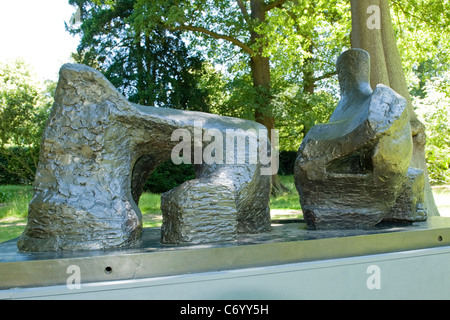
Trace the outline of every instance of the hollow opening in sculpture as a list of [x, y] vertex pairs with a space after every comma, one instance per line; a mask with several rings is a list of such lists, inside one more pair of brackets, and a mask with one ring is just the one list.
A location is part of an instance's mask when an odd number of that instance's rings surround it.
[[160, 195], [177, 187], [183, 183], [190, 180], [195, 179], [195, 170], [193, 164], [174, 164], [171, 159], [165, 160], [156, 160], [154, 155], [145, 155], [138, 159], [133, 169], [131, 185], [133, 199], [138, 206], [141, 198], [144, 193], [150, 193]]
[[370, 148], [363, 148], [341, 158], [336, 159], [331, 162], [327, 166], [326, 171], [330, 173], [343, 174], [367, 174], [373, 172], [373, 165], [372, 156], [373, 150]]

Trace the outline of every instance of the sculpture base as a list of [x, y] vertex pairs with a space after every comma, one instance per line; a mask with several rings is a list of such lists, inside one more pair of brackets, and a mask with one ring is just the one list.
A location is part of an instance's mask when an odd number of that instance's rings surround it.
[[[450, 246], [450, 218], [432, 217], [426, 222], [398, 225], [385, 225], [368, 230], [311, 231], [306, 229], [306, 224], [300, 220], [274, 221], [271, 232], [255, 235], [240, 235], [236, 241], [206, 245], [180, 246], [168, 246], [160, 244], [160, 228], [144, 229], [143, 240], [139, 246], [129, 249], [80, 252], [36, 253], [18, 253], [15, 240], [0, 244], [0, 297], [8, 297], [9, 288], [30, 287], [35, 288], [62, 285], [65, 289], [71, 274], [69, 267], [74, 266], [79, 267], [81, 284], [98, 283], [121, 280], [152, 279], [163, 277], [232, 270], [239, 270], [251, 268], [266, 268], [290, 264], [346, 258], [352, 258], [380, 254]], [[432, 268], [426, 272], [431, 276], [434, 272]]]

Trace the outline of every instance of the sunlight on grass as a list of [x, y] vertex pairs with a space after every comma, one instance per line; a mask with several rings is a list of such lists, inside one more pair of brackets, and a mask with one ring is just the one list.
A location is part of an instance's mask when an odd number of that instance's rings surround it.
[[32, 198], [33, 194], [31, 186], [12, 186], [7, 185], [3, 186], [0, 186], [1, 201], [0, 206], [0, 242], [2, 242], [17, 238], [21, 235], [27, 223], [28, 205]]
[[144, 214], [148, 214], [160, 212], [161, 196], [158, 194], [147, 193], [143, 193], [139, 200], [139, 207], [142, 213]]
[[0, 220], [13, 217], [18, 218], [26, 218], [28, 213], [28, 205], [32, 198], [33, 194], [32, 187], [30, 186], [10, 186], [0, 186], [0, 191], [4, 200], [7, 200], [3, 203], [0, 203]]
[[441, 216], [450, 217], [450, 186], [440, 186], [438, 187], [433, 187], [433, 195], [434, 193], [435, 202], [437, 206]]
[[161, 196], [158, 194], [145, 193], [140, 196], [139, 202], [139, 207], [142, 213], [143, 217], [143, 227], [145, 228], [156, 227], [160, 227], [162, 224], [162, 213], [160, 209], [161, 200]]
[[271, 197], [270, 201], [270, 205], [271, 209], [294, 210], [301, 210], [298, 193], [297, 192], [294, 181], [294, 177], [292, 175], [288, 176], [280, 176], [280, 179], [284, 186], [288, 188], [290, 192], [285, 192], [284, 194], [280, 195], [275, 198]]
[[3, 242], [14, 239], [18, 237], [22, 234], [27, 222], [27, 219], [14, 218], [8, 217], [9, 218], [1, 219], [0, 222], [0, 243]]

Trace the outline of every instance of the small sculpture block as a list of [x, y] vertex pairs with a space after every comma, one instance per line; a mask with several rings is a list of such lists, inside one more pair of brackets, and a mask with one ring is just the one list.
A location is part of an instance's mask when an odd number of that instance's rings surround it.
[[[202, 113], [136, 105], [127, 101], [100, 72], [83, 65], [67, 64], [62, 67], [53, 108], [43, 136], [39, 163], [34, 184], [34, 196], [29, 206], [28, 224], [17, 245], [20, 251], [93, 250], [133, 246], [139, 243], [142, 230], [142, 217], [138, 204], [146, 180], [158, 165], [172, 157], [173, 150], [180, 142], [172, 137], [174, 131], [181, 129], [190, 134], [213, 132], [225, 135], [227, 130], [232, 130], [238, 138], [252, 132], [268, 132], [263, 126], [254, 122]], [[188, 244], [234, 240], [237, 232], [255, 233], [269, 230], [271, 225], [269, 208], [270, 186], [270, 176], [259, 173], [264, 166], [259, 162], [207, 163], [203, 160], [197, 163], [197, 179], [188, 182], [163, 196], [163, 213], [162, 242], [173, 244], [184, 243]], [[224, 157], [235, 159], [239, 155], [222, 150]], [[193, 150], [199, 147], [188, 137], [187, 146]], [[258, 149], [260, 142], [257, 136], [255, 141]], [[200, 145], [200, 152], [209, 147]]]
[[342, 54], [337, 61], [337, 68], [341, 90], [341, 100], [327, 124], [321, 124], [313, 127], [304, 139], [299, 149], [295, 165], [295, 180], [305, 220], [310, 229], [330, 229], [365, 228], [374, 226], [385, 219], [414, 221], [427, 219], [423, 209], [424, 189], [424, 176], [422, 170], [409, 168], [413, 150], [411, 129], [405, 99], [386, 86], [380, 84], [373, 91], [369, 84], [370, 68], [370, 56], [365, 50], [353, 49]]

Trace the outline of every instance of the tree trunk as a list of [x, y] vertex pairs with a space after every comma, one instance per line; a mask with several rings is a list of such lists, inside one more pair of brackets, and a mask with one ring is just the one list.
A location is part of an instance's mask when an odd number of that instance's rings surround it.
[[[255, 98], [256, 102], [255, 119], [258, 122], [266, 126], [269, 131], [270, 136], [270, 130], [275, 128], [275, 121], [269, 106], [271, 98], [270, 95], [271, 85], [270, 62], [270, 58], [263, 55], [264, 47], [261, 43], [257, 43], [264, 37], [253, 30], [251, 32], [251, 37], [250, 41], [251, 45], [256, 45], [259, 47], [254, 51], [256, 52], [250, 59], [250, 64], [252, 75], [253, 85], [257, 94]], [[251, 0], [251, 18], [255, 21], [257, 21], [264, 24], [266, 15], [263, 0]]]
[[310, 45], [308, 50], [311, 55], [311, 57], [306, 58], [304, 64], [303, 79], [303, 92], [306, 93], [313, 95], [315, 90], [315, 80], [313, 64], [313, 45]]
[[[398, 50], [390, 12], [388, 0], [351, 0], [352, 20], [352, 33], [351, 38], [352, 48], [360, 48], [366, 50], [371, 56], [371, 83], [372, 88], [381, 83], [387, 85], [400, 94], [407, 100], [414, 145], [411, 166], [422, 169], [427, 173], [427, 166], [425, 156], [425, 146], [426, 142], [425, 127], [418, 119], [414, 111], [403, 68], [401, 57]], [[435, 203], [428, 177], [426, 174], [425, 201], [429, 216], [440, 216]]]
[[[250, 58], [250, 64], [252, 75], [253, 85], [256, 92], [255, 103], [256, 101], [255, 120], [259, 123], [263, 124], [268, 130], [269, 139], [272, 139], [272, 134], [271, 130], [275, 129], [275, 118], [270, 106], [271, 100], [271, 96], [270, 92], [271, 88], [270, 59], [269, 57], [264, 57], [263, 53], [264, 49], [263, 45], [257, 43], [263, 36], [252, 30], [250, 42], [253, 45], [257, 44], [260, 46], [257, 49], [256, 54]], [[260, 23], [264, 23], [266, 14], [264, 0], [251, 0], [251, 18]], [[284, 192], [290, 191], [281, 182], [277, 174], [272, 176], [272, 195], [276, 196]]]

